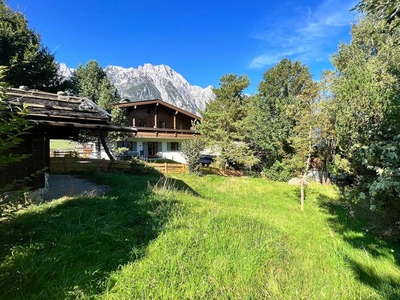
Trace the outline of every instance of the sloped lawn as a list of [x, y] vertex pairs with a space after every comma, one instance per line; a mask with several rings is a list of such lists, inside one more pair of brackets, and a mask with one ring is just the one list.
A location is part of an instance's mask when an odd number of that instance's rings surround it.
[[97, 198], [89, 197], [67, 198], [22, 211], [13, 221], [1, 224], [0, 299], [242, 299], [400, 299], [399, 249], [366, 234], [361, 221], [354, 218], [345, 210], [334, 188], [314, 185], [308, 188], [305, 212], [300, 212], [297, 188], [283, 183], [275, 183], [253, 178], [181, 175], [167, 180], [151, 177], [109, 174], [97, 174], [95, 180], [112, 186], [113, 190], [105, 196]]

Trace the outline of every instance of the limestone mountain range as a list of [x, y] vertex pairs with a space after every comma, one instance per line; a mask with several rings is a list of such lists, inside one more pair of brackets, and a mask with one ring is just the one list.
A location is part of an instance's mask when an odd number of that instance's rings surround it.
[[[167, 65], [157, 65], [145, 64], [136, 68], [125, 68], [117, 66], [107, 66], [104, 70], [111, 81], [118, 90], [122, 98], [134, 101], [154, 99], [161, 99], [166, 102], [185, 110], [198, 115], [200, 110], [204, 110], [206, 103], [216, 98], [210, 86], [204, 88], [189, 84], [185, 78]], [[62, 75], [69, 78], [72, 74], [73, 70], [62, 63], [59, 68]]]

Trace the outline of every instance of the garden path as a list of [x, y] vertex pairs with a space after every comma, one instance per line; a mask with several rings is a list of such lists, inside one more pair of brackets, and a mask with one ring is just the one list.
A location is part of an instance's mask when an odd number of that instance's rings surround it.
[[51, 174], [49, 177], [49, 189], [43, 199], [46, 201], [57, 199], [66, 196], [72, 196], [87, 195], [85, 194], [96, 196], [102, 195], [109, 191], [110, 187], [106, 185], [99, 185], [92, 182], [86, 179], [79, 178], [69, 175], [63, 175]]

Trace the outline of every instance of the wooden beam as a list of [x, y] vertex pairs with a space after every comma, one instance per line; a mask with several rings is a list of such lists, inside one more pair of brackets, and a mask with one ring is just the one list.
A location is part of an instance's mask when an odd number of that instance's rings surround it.
[[106, 153], [110, 160], [115, 160], [108, 147], [106, 143], [103, 131], [100, 130], [99, 132], [99, 136], [103, 147]]
[[72, 128], [87, 129], [97, 130], [112, 131], [131, 132], [135, 132], [138, 130], [137, 129], [133, 127], [123, 126], [117, 126], [98, 124], [81, 123], [71, 122], [65, 122], [49, 121], [29, 120], [30, 123], [38, 126], [46, 128], [57, 127], [62, 127], [66, 128], [70, 127]]
[[157, 121], [158, 123], [158, 109], [157, 111], [158, 102], [155, 108], [154, 123], [154, 128], [157, 128], [158, 126]]

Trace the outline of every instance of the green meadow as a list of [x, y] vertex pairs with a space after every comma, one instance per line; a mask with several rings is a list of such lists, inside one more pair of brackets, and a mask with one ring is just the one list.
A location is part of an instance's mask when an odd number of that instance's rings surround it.
[[299, 188], [284, 183], [270, 182], [260, 178], [179, 175], [173, 178], [148, 177], [117, 174], [91, 174], [91, 180], [112, 186], [112, 191], [102, 197], [84, 196], [60, 199], [23, 210], [11, 220], [2, 222], [0, 226], [0, 299], [400, 299], [400, 284], [399, 247], [369, 235], [362, 219], [355, 217], [348, 204], [342, 201], [336, 187], [313, 184], [308, 187], [304, 213], [299, 210]]
[[50, 149], [53, 150], [73, 150], [76, 142], [68, 140], [59, 140], [51, 139], [50, 142]]

